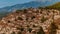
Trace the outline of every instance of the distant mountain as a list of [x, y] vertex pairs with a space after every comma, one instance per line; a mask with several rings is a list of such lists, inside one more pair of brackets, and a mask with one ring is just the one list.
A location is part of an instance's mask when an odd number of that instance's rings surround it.
[[[28, 8], [33, 7], [31, 8], [43, 7], [53, 4], [53, 2], [45, 1], [46, 2], [37, 1], [33, 1], [31, 2], [26, 3], [22, 4], [17, 4], [12, 6], [8, 6], [6, 7], [0, 8], [0, 15], [5, 16], [7, 14], [13, 11], [14, 10], [18, 10]], [[0, 17], [1, 17], [2, 16], [0, 16]]]
[[60, 9], [60, 2], [58, 2], [54, 4], [46, 7], [47, 8], [51, 8]]
[[53, 2], [45, 1], [46, 2], [37, 1], [34, 1], [30, 2], [22, 4], [17, 4], [12, 6], [8, 6], [6, 7], [0, 8], [0, 11], [8, 11], [9, 13], [9, 11], [21, 9], [28, 8], [33, 7], [31, 8], [36, 8], [40, 6], [41, 7], [45, 7], [45, 6], [53, 4]]

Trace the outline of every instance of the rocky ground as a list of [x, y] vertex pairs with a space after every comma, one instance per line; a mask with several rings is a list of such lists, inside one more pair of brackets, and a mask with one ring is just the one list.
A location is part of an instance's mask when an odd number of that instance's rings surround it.
[[9, 13], [6, 17], [2, 18], [2, 20], [0, 22], [0, 34], [60, 34], [60, 26], [59, 28], [60, 24], [60, 11], [55, 9], [40, 9], [28, 8], [30, 9], [19, 10], [15, 11], [10, 14]]

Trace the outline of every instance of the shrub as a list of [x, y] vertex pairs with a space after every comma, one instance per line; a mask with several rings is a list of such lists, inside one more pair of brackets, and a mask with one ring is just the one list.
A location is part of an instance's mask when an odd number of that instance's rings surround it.
[[6, 33], [1, 33], [4, 34]]
[[16, 13], [18, 13], [22, 11], [23, 10], [17, 10]]
[[42, 14], [42, 11], [39, 13]]
[[51, 23], [50, 28], [51, 26], [49, 34], [56, 34], [56, 29], [58, 29], [58, 27], [54, 24], [56, 23]]
[[35, 17], [36, 16], [32, 16], [31, 19], [34, 19]]
[[20, 17], [18, 17], [18, 20], [24, 20]]
[[26, 13], [27, 13], [27, 9], [24, 9], [23, 12]]
[[17, 28], [17, 30], [25, 31], [24, 30], [24, 28]]
[[26, 18], [26, 21], [28, 21], [28, 18]]
[[40, 30], [36, 33], [39, 34], [45, 34], [45, 32], [44, 32], [42, 27], [40, 27]]
[[8, 23], [10, 23], [12, 22], [8, 20]]
[[38, 27], [34, 25], [33, 25], [33, 27]]
[[32, 30], [32, 28], [28, 28], [28, 31], [31, 32]]
[[41, 20], [41, 24], [42, 23], [48, 19], [46, 18], [44, 18], [44, 15]]
[[16, 34], [22, 34], [20, 31]]
[[10, 33], [13, 34], [15, 34], [15, 32]]

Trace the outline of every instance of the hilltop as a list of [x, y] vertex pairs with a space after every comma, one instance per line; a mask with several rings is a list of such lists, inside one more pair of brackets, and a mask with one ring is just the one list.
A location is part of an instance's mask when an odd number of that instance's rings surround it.
[[54, 4], [46, 7], [47, 8], [59, 9], [60, 9], [60, 2], [58, 2]]

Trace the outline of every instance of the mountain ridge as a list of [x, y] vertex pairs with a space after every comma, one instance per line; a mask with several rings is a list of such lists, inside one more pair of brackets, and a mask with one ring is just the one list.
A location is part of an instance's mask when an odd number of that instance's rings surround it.
[[23, 7], [26, 8], [30, 8], [31, 7], [36, 8], [40, 6], [41, 7], [51, 4], [52, 3], [48, 1], [44, 2], [33, 1], [26, 3], [22, 4], [18, 4], [6, 7], [0, 8], [0, 9], [4, 10], [2, 9], [9, 10], [9, 8], [13, 10], [13, 9], [17, 8], [15, 9], [19, 8], [17, 9], [23, 9]]
[[[32, 1], [27, 3], [21, 4], [17, 4], [12, 6], [8, 6], [6, 7], [0, 8], [0, 15], [4, 16], [6, 16], [4, 15], [10, 13], [15, 10], [19, 10], [28, 8], [32, 7], [33, 8], [44, 7], [48, 5], [51, 5], [51, 3], [53, 4], [53, 2], [45, 1], [47, 2], [42, 2]], [[2, 16], [0, 16], [0, 17], [1, 17]]]

